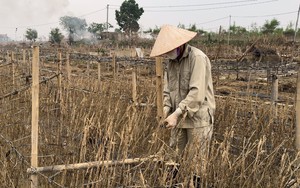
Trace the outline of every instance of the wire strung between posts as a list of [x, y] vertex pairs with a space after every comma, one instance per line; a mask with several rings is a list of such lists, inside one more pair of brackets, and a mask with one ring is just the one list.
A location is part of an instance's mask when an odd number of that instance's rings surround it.
[[[31, 84], [18, 90], [16, 90], [12, 92], [0, 97], [0, 100], [7, 98], [11, 96], [19, 94], [19, 93], [24, 91], [30, 88], [32, 84], [33, 83], [29, 83]], [[58, 73], [60, 74], [56, 74], [39, 82], [39, 84], [45, 83], [50, 80], [56, 77], [61, 74], [63, 73]]]
[[[21, 152], [19, 152], [13, 144], [12, 141], [8, 140], [1, 134], [0, 133], [0, 137], [10, 146], [13, 151], [15, 151], [17, 155], [19, 160], [22, 162], [23, 162], [32, 169], [36, 169], [35, 168], [31, 166], [29, 162], [26, 160], [25, 159], [24, 155], [21, 154]], [[48, 183], [50, 184], [54, 184], [59, 187], [64, 188], [64, 186], [54, 181], [53, 178], [55, 177], [54, 175], [49, 177], [39, 172], [35, 171], [36, 174], [37, 172], [37, 174], [42, 176], [43, 178], [47, 179]], [[57, 175], [57, 174], [58, 173], [54, 174]]]

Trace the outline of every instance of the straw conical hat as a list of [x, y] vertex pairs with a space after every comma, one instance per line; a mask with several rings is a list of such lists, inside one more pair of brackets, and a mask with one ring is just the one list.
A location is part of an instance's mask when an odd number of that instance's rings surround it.
[[189, 31], [184, 29], [178, 28], [174, 26], [169, 25], [166, 25], [162, 26], [154, 45], [150, 55], [150, 57], [153, 57], [161, 55], [174, 49], [189, 41], [196, 36], [196, 32]]

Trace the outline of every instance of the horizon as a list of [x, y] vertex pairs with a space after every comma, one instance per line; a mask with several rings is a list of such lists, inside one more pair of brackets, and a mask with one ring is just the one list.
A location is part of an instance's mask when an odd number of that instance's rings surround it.
[[[226, 30], [233, 25], [244, 27], [248, 32], [255, 24], [258, 28], [262, 27], [266, 20], [270, 21], [274, 18], [280, 22], [279, 28], [285, 29], [291, 22], [295, 28], [299, 5], [299, 1], [293, 0], [286, 1], [280, 0], [215, 0], [207, 3], [203, 0], [199, 1], [195, 0], [166, 0], [162, 2], [157, 0], [149, 1], [144, 0], [136, 1], [143, 10], [145, 11], [138, 22], [140, 26], [140, 30], [145, 31], [151, 28], [160, 27], [164, 24], [169, 24], [177, 26], [182, 23], [187, 28], [195, 23], [197, 28], [210, 32], [218, 32], [220, 26]], [[118, 0], [112, 1], [106, 0], [99, 2], [96, 0], [87, 0], [83, 2], [79, 0], [54, 0], [50, 1], [44, 0], [39, 1], [35, 0], [25, 0], [21, 2], [15, 2], [7, 0], [0, 1], [0, 16], [1, 14], [0, 34], [7, 34], [11, 40], [23, 41], [26, 30], [29, 28], [37, 30], [38, 34], [38, 38], [47, 39], [51, 29], [58, 27], [65, 36], [66, 33], [59, 24], [59, 18], [63, 16], [73, 16], [85, 19], [88, 25], [94, 22], [99, 23], [105, 23], [108, 15], [108, 22], [114, 26], [108, 31], [113, 31], [119, 27], [115, 19], [115, 10], [119, 10], [123, 0]], [[109, 4], [109, 9], [106, 8]]]

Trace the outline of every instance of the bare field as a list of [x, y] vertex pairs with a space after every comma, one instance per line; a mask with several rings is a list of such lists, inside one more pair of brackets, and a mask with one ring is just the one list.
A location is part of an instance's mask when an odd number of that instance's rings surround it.
[[[66, 164], [85, 163], [99, 160], [99, 166], [73, 170], [37, 172], [41, 187], [167, 187], [176, 182], [180, 187], [189, 187], [194, 173], [200, 174], [202, 187], [289, 187], [298, 185], [299, 154], [295, 148], [295, 120], [296, 64], [284, 55], [280, 61], [275, 64], [270, 60], [252, 61], [253, 55], [247, 55], [243, 61], [235, 62], [238, 57], [242, 57], [244, 50], [237, 51], [238, 48], [221, 48], [222, 53], [217, 53], [217, 47], [206, 48], [212, 63], [217, 106], [211, 152], [202, 165], [198, 156], [192, 159], [182, 158], [180, 168], [175, 180], [170, 180], [170, 166], [166, 162], [172, 152], [168, 145], [170, 131], [159, 127], [156, 116], [156, 87], [155, 60], [126, 57], [124, 50], [121, 57], [116, 57], [116, 68], [112, 64], [112, 57], [90, 55], [87, 49], [70, 53], [71, 76], [68, 81], [66, 65], [66, 53], [62, 51], [62, 69], [61, 86], [58, 81], [58, 66], [59, 58], [57, 49], [40, 47], [40, 81], [45, 81], [40, 84], [39, 131], [39, 167]], [[30, 187], [30, 176], [26, 171], [30, 168], [31, 148], [31, 71], [30, 62], [32, 55], [27, 52], [23, 61], [21, 47], [14, 51], [16, 56], [13, 64], [9, 64], [11, 56], [7, 56], [8, 47], [2, 47], [0, 57], [0, 127], [0, 164], [1, 168], [0, 177], [1, 187]], [[267, 75], [272, 67], [271, 73], [279, 76], [279, 96], [276, 110], [270, 102], [272, 82]], [[130, 164], [104, 165], [102, 161], [123, 161], [135, 158], [142, 158], [146, 160]], [[132, 70], [137, 72], [137, 105], [133, 102], [132, 87]], [[100, 82], [98, 75], [98, 63], [101, 71]]]

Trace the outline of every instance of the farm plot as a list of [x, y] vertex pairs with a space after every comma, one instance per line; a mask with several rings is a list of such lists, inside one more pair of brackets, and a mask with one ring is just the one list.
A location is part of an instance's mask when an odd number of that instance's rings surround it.
[[[193, 161], [200, 161], [197, 155], [192, 161], [179, 159], [180, 167], [176, 178], [170, 180], [170, 172], [175, 164], [167, 163], [172, 151], [168, 145], [169, 131], [158, 126], [157, 117], [155, 67], [154, 60], [138, 60], [130, 58], [115, 57], [115, 63], [112, 57], [96, 57], [86, 54], [79, 57], [77, 53], [51, 53], [45, 49], [40, 49], [40, 71], [38, 153], [38, 167], [50, 167], [47, 171], [36, 171], [40, 187], [167, 187], [175, 183], [185, 188], [190, 184], [195, 173], [201, 176], [201, 184], [206, 187], [289, 187], [297, 182], [298, 155], [293, 146], [295, 134], [295, 114], [293, 106], [293, 93], [286, 90], [282, 104], [276, 107], [276, 114], [271, 104], [265, 103], [267, 99], [249, 95], [244, 96], [234, 92], [221, 96], [222, 87], [228, 86], [227, 91], [237, 90], [250, 84], [249, 88], [255, 91], [256, 82], [238, 82], [233, 79], [219, 80], [216, 89], [217, 108], [210, 154], [205, 160], [205, 166]], [[0, 64], [1, 105], [0, 112], [0, 162], [2, 170], [0, 174], [0, 184], [6, 187], [30, 187], [30, 174], [26, 171], [36, 170], [31, 165], [31, 85], [32, 81], [30, 64], [32, 59], [28, 49], [23, 62], [21, 53], [16, 57], [11, 56]], [[55, 165], [66, 165], [85, 164], [75, 169], [54, 169]], [[134, 93], [132, 71], [136, 71], [137, 82], [136, 95]], [[220, 69], [218, 74], [225, 74], [231, 79], [236, 73], [224, 72]], [[271, 91], [264, 84], [261, 89], [265, 91]], [[217, 77], [216, 70], [213, 78]], [[1, 57], [7, 57], [4, 53]]]

